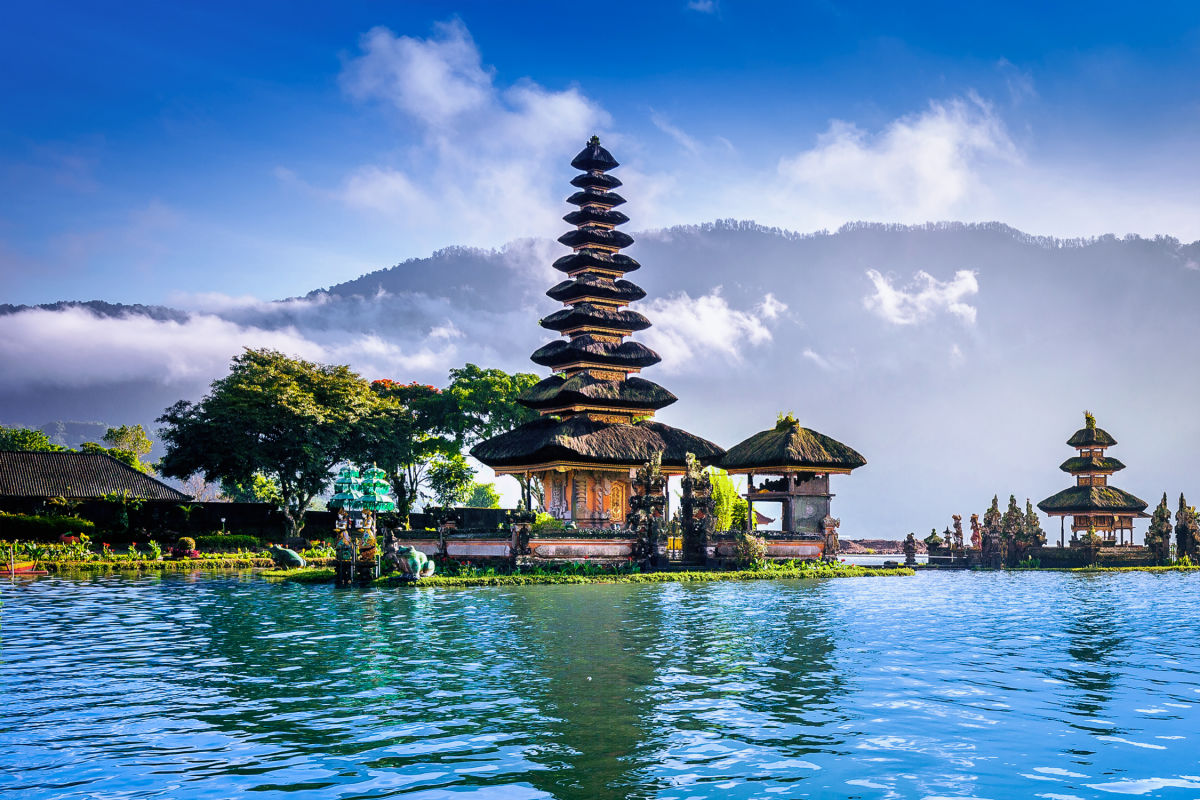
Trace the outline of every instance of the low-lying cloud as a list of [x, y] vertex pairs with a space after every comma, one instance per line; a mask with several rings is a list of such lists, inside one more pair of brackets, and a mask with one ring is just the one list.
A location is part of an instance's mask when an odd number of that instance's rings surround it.
[[911, 282], [904, 286], [896, 286], [891, 278], [874, 269], [866, 272], [876, 291], [862, 300], [865, 308], [888, 322], [898, 325], [911, 325], [925, 321], [940, 313], [948, 313], [968, 325], [974, 325], [977, 315], [976, 307], [965, 302], [965, 298], [978, 294], [979, 286], [975, 273], [970, 270], [958, 270], [950, 281], [941, 281], [924, 271], [918, 271]]

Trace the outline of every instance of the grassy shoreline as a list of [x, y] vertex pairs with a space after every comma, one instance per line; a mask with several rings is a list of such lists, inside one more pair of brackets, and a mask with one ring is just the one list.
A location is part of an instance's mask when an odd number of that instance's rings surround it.
[[[587, 576], [568, 574], [519, 574], [462, 577], [432, 576], [411, 583], [385, 576], [372, 582], [375, 586], [404, 586], [450, 588], [463, 588], [501, 586], [604, 584], [629, 583], [687, 583], [827, 578], [913, 576], [915, 571], [906, 568], [890, 569], [845, 565], [841, 567], [777, 569], [746, 571], [655, 572]], [[322, 568], [305, 568], [292, 570], [270, 570], [259, 573], [263, 578], [303, 583], [331, 583], [334, 579], [334, 570]]]
[[273, 559], [248, 557], [229, 557], [223, 558], [185, 559], [160, 561], [151, 559], [112, 561], [97, 560], [83, 561], [38, 561], [37, 567], [53, 574], [65, 572], [102, 572], [117, 571], [137, 572], [150, 571], [176, 571], [214, 569], [266, 569], [275, 567]]

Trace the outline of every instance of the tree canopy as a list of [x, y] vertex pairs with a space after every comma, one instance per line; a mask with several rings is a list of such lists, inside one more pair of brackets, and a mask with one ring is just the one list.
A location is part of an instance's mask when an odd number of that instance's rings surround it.
[[0, 451], [53, 452], [65, 451], [67, 448], [52, 443], [46, 433], [37, 429], [0, 426]]
[[160, 464], [164, 475], [184, 479], [198, 472], [213, 482], [248, 484], [259, 474], [275, 481], [279, 488], [280, 504], [295, 534], [302, 530], [305, 510], [314, 496], [326, 488], [333, 466], [344, 459], [358, 422], [371, 408], [374, 401], [369, 385], [346, 366], [319, 365], [267, 349], [247, 350], [233, 359], [229, 375], [212, 383], [210, 392], [198, 403], [181, 401], [166, 410], [159, 420], [166, 452]]

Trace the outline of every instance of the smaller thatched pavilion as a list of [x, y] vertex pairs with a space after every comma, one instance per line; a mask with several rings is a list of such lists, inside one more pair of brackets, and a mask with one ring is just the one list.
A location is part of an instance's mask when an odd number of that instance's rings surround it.
[[[731, 474], [745, 474], [747, 478], [746, 497], [752, 517], [755, 502], [777, 502], [782, 504], [782, 533], [787, 534], [823, 534], [828, 523], [831, 499], [829, 475], [846, 474], [866, 464], [866, 459], [852, 448], [830, 437], [801, 426], [791, 414], [781, 418], [774, 428], [759, 432], [729, 449], [718, 465]], [[754, 482], [755, 476], [775, 476], [756, 486]]]

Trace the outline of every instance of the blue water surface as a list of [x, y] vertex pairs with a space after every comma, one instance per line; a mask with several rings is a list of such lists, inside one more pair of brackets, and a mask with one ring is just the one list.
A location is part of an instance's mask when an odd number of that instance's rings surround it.
[[1200, 574], [935, 573], [913, 577], [739, 583], [366, 590], [274, 583], [244, 573], [42, 579], [0, 585], [0, 796], [27, 798], [456, 798], [466, 794], [482, 798], [993, 798], [1200, 797]]

